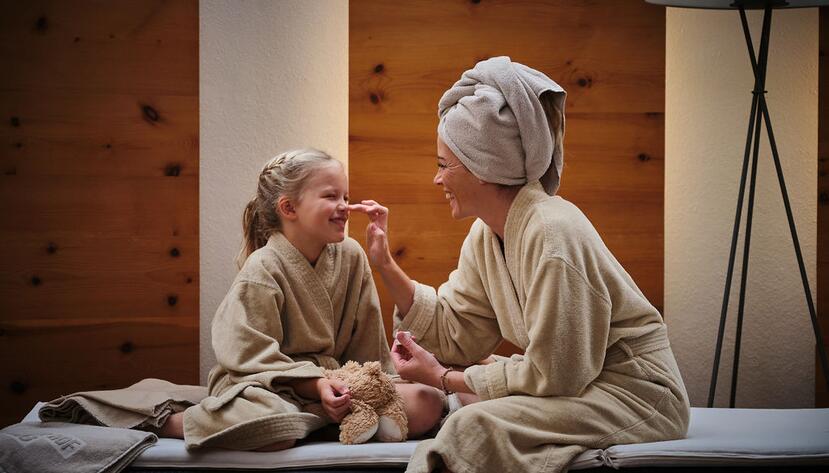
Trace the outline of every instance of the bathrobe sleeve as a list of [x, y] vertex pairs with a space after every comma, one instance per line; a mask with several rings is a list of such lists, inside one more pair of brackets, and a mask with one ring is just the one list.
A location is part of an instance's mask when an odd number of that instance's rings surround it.
[[561, 257], [545, 257], [536, 265], [523, 316], [528, 331], [529, 343], [523, 356], [487, 365], [473, 366], [465, 370], [465, 381], [483, 399], [492, 399], [514, 394], [537, 396], [579, 396], [599, 374], [603, 366], [610, 324], [611, 308], [608, 298], [592, 286], [582, 272]]
[[212, 330], [212, 342], [218, 363], [225, 368], [233, 382], [256, 381], [268, 386], [294, 379], [323, 377], [323, 370], [309, 361], [295, 361], [279, 350], [284, 336], [282, 318], [280, 312], [280, 303], [283, 299], [282, 291], [277, 287], [251, 281], [237, 280], [233, 285], [218, 309], [213, 321]]
[[358, 301], [356, 309], [356, 322], [353, 328], [350, 339], [341, 359], [341, 364], [350, 360], [361, 362], [372, 361], [379, 361], [385, 373], [396, 374], [391, 358], [383, 322], [378, 294], [367, 259], [363, 254], [361, 259], [362, 273], [359, 285], [353, 288]]
[[[479, 361], [492, 353], [502, 340], [495, 313], [486, 293], [479, 271], [477, 259], [473, 248], [481, 233], [473, 227], [463, 244], [457, 269], [450, 274], [448, 281], [437, 290], [424, 284], [415, 283], [414, 302], [407, 314], [396, 325], [398, 330], [408, 330], [414, 335], [418, 343], [437, 357], [443, 363], [457, 365], [468, 365]], [[396, 321], [401, 318], [396, 312]]]

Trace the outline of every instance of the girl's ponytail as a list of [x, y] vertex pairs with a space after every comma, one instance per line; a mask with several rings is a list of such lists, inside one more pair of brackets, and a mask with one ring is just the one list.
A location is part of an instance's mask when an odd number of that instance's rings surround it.
[[259, 215], [257, 208], [256, 198], [253, 198], [246, 206], [244, 210], [242, 220], [243, 242], [242, 247], [236, 259], [237, 268], [241, 269], [247, 257], [254, 251], [265, 245], [267, 239], [260, 230]]

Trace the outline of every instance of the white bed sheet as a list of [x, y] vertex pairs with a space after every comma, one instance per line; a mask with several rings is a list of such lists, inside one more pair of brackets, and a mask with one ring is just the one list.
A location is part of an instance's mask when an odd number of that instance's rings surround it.
[[829, 409], [754, 409], [692, 408], [688, 435], [685, 439], [662, 442], [612, 446], [604, 451], [605, 464], [613, 468], [663, 466], [760, 466], [812, 464], [829, 464]]
[[[636, 467], [755, 466], [829, 464], [829, 409], [716, 409], [692, 408], [688, 436], [683, 440], [614, 446], [604, 450], [588, 450], [576, 459], [570, 469], [575, 470], [606, 466], [614, 468]], [[131, 466], [135, 467], [193, 469], [204, 468], [243, 469], [292, 469], [326, 467], [402, 467], [407, 463], [418, 442], [390, 443], [372, 443], [348, 446], [333, 442], [313, 442], [280, 452], [242, 452], [219, 450], [187, 451], [182, 440], [160, 438], [158, 443], [143, 452]], [[22, 421], [39, 422], [37, 411], [43, 403], [38, 403]]]

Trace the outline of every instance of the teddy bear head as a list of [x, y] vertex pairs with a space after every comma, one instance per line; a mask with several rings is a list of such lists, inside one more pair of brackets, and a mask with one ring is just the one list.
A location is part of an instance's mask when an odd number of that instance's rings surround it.
[[375, 408], [382, 406], [392, 401], [397, 396], [393, 385], [388, 377], [383, 371], [378, 361], [367, 362], [362, 365], [353, 361], [347, 361], [340, 369], [335, 371], [335, 376], [343, 380], [348, 386], [352, 397], [363, 401]]

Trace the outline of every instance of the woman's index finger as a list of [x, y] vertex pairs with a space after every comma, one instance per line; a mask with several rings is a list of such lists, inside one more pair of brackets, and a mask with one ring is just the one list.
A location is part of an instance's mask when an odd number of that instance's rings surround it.
[[348, 209], [351, 211], [355, 211], [363, 213], [368, 213], [371, 209], [371, 207], [367, 205], [361, 204], [349, 204]]

